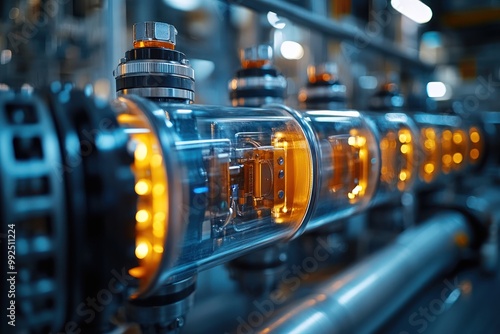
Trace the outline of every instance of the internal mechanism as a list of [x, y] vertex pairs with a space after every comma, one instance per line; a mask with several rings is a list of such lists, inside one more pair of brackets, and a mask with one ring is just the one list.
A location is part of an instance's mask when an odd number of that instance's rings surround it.
[[[187, 106], [181, 109], [174, 108], [170, 105], [162, 105], [169, 121], [161, 120], [161, 114], [151, 114], [155, 109], [141, 109], [150, 123], [156, 124], [159, 137], [168, 136], [171, 141], [168, 148], [169, 156], [163, 156], [163, 161], [172, 160], [178, 162], [174, 166], [166, 168], [168, 187], [178, 187], [176, 194], [182, 206], [187, 202], [192, 204], [174, 213], [174, 209], [169, 206], [166, 226], [167, 244], [176, 246], [172, 252], [163, 252], [162, 267], [161, 273], [165, 278], [190, 271], [192, 267], [212, 263], [229, 250], [237, 253], [277, 238], [291, 237], [300, 229], [308, 211], [309, 202], [312, 195], [313, 173], [312, 158], [307, 137], [294, 117], [285, 111], [269, 109], [257, 114], [246, 114], [245, 109], [219, 108], [206, 109], [199, 106]], [[184, 132], [185, 123], [192, 124], [190, 133]], [[128, 123], [131, 128], [127, 132], [136, 133], [137, 128]], [[231, 122], [235, 118], [240, 118], [240, 123]], [[162, 151], [167, 153], [167, 148], [162, 143]], [[176, 180], [171, 186], [168, 182], [171, 178]]]

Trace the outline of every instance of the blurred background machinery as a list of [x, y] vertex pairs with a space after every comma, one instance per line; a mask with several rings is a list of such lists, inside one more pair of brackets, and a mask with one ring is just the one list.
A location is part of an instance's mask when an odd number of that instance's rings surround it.
[[[188, 54], [197, 73], [197, 102], [209, 102], [213, 104], [226, 104], [226, 94], [213, 94], [222, 91], [238, 66], [238, 50], [255, 44], [270, 43], [276, 56], [276, 64], [289, 80], [289, 105], [297, 103], [295, 96], [307, 79], [306, 67], [330, 61], [337, 62], [338, 76], [347, 87], [353, 109], [367, 109], [370, 95], [387, 81], [396, 82], [409, 100], [408, 107], [420, 109], [425, 107], [426, 86], [429, 81], [442, 82], [447, 90], [445, 94], [441, 83], [428, 86], [433, 90], [434, 100], [458, 100], [466, 110], [492, 110], [497, 108], [492, 85], [498, 77], [498, 65], [495, 54], [498, 25], [497, 5], [487, 1], [424, 2], [432, 9], [413, 20], [395, 10], [400, 2], [382, 1], [248, 1], [227, 2], [223, 1], [145, 1], [138, 4], [133, 1], [55, 1], [3, 1], [1, 14], [2, 46], [1, 74], [5, 81], [42, 86], [56, 80], [70, 81], [81, 87], [90, 83], [94, 85], [97, 96], [110, 97], [114, 91], [112, 75], [109, 71], [128, 48], [132, 33], [131, 24], [142, 21], [167, 21], [177, 27], [179, 34], [178, 39], [184, 53]], [[422, 11], [418, 7], [414, 10], [417, 14]]]
[[[175, 333], [443, 333], [490, 333], [499, 331], [500, 290], [498, 228], [500, 124], [500, 6], [496, 1], [340, 0], [303, 1], [267, 0], [148, 0], [138, 1], [6, 0], [0, 6], [0, 210], [3, 282], [9, 282], [2, 291], [2, 333]], [[16, 327], [9, 323], [13, 301]], [[8, 233], [15, 227], [15, 244]]]

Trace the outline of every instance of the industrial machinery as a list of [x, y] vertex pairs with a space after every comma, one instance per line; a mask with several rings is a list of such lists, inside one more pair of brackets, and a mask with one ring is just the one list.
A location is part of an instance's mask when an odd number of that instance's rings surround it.
[[[395, 332], [390, 326], [419, 293], [466, 263], [494, 275], [498, 270], [498, 161], [499, 119], [494, 112], [430, 112], [405, 109], [406, 100], [394, 84], [385, 84], [366, 105], [372, 111], [350, 108], [348, 83], [340, 79], [339, 63], [326, 62], [307, 68], [307, 87], [290, 92], [289, 81], [274, 55], [272, 43], [243, 48], [240, 55], [241, 68], [228, 83], [229, 106], [198, 103], [197, 61], [177, 49], [179, 31], [171, 24], [145, 19], [132, 25], [133, 45], [112, 71], [117, 95], [107, 101], [96, 96], [98, 85], [81, 87], [59, 81], [38, 88], [6, 82], [0, 89], [0, 216], [2, 240], [2, 278], [7, 284], [0, 297], [1, 308], [7, 311], [0, 328], [2, 333], [303, 333], [350, 333]], [[456, 287], [440, 297], [443, 310], [452, 307], [466, 287]], [[302, 19], [290, 4], [289, 19]], [[329, 29], [328, 22], [318, 21], [323, 33]], [[290, 95], [296, 95], [299, 104], [290, 101]], [[417, 61], [404, 54], [407, 63]], [[495, 331], [494, 323], [484, 332]], [[262, 1], [249, 5], [254, 10]]]

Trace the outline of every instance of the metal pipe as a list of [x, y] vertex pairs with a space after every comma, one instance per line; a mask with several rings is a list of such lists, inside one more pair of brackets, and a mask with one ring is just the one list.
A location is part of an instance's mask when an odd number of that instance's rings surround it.
[[334, 20], [314, 14], [307, 10], [299, 6], [284, 1], [272, 0], [228, 0], [229, 2], [246, 7], [259, 12], [266, 12], [270, 11], [287, 18], [303, 26], [317, 31], [323, 33], [326, 37], [344, 40], [353, 43], [353, 45], [361, 49], [373, 50], [381, 54], [401, 61], [420, 70], [431, 72], [435, 67], [431, 65], [420, 60], [417, 53], [410, 53], [405, 51], [389, 40], [382, 38], [375, 38], [369, 35], [354, 25], [349, 26], [343, 25]]
[[465, 245], [464, 240], [470, 240], [472, 236], [466, 218], [460, 213], [449, 211], [435, 216], [418, 226], [408, 230], [398, 237], [395, 243], [357, 264], [338, 276], [323, 283], [309, 295], [280, 310], [259, 328], [255, 333], [301, 333], [308, 332], [317, 334], [324, 333], [370, 333], [379, 327], [420, 289], [433, 278], [456, 265], [461, 256], [462, 249]]

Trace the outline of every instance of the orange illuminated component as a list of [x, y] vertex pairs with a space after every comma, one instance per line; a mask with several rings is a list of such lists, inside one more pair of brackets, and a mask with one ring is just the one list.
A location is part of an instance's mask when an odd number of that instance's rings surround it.
[[471, 160], [471, 164], [475, 164], [475, 163], [479, 162], [481, 156], [483, 151], [483, 144], [481, 135], [479, 131], [476, 127], [472, 127], [469, 129], [470, 149], [469, 156]]
[[273, 180], [273, 215], [276, 223], [290, 223], [302, 219], [306, 212], [309, 203], [306, 199], [310, 196], [310, 186], [313, 182], [311, 153], [306, 144], [306, 139], [303, 133], [291, 127], [287, 131], [279, 132], [275, 132], [273, 140]]
[[464, 131], [460, 129], [445, 129], [442, 133], [441, 139], [442, 153], [441, 161], [442, 163], [442, 170], [445, 174], [462, 169], [467, 165], [468, 152], [468, 137]]
[[271, 65], [271, 60], [264, 59], [258, 60], [248, 60], [244, 59], [241, 61], [242, 67], [243, 69], [258, 68], [262, 68], [266, 66]]
[[446, 129], [442, 133], [441, 137], [442, 157], [442, 169], [443, 173], [447, 174], [450, 173], [453, 167], [453, 159], [452, 157], [454, 152], [453, 151], [453, 134], [451, 130]]
[[381, 141], [380, 145], [381, 155], [381, 181], [386, 184], [389, 188], [404, 191], [413, 180], [413, 148], [412, 135], [410, 129], [402, 128], [397, 134], [393, 131], [389, 131]]
[[394, 131], [389, 131], [381, 141], [380, 143], [381, 155], [381, 181], [391, 187], [394, 187], [396, 178], [396, 170], [395, 172], [396, 164], [396, 154], [397, 146], [396, 135]]
[[475, 149], [471, 149], [470, 153], [470, 157], [472, 161], [472, 163], [477, 162], [475, 161], [479, 158], [480, 154], [479, 150], [474, 148]]
[[452, 154], [453, 152], [453, 164], [454, 162], [453, 168], [456, 170], [464, 169], [467, 164], [468, 152], [469, 151], [468, 146], [468, 138], [466, 132], [457, 128], [453, 133], [452, 139], [453, 143], [452, 148], [453, 146]]
[[400, 151], [402, 155], [402, 159], [400, 159], [400, 167], [399, 180], [397, 186], [400, 191], [404, 191], [410, 186], [414, 179], [413, 175], [414, 161], [414, 144], [412, 140], [412, 134], [410, 130], [406, 128], [404, 128], [398, 131], [398, 140], [400, 145]]
[[175, 49], [175, 45], [172, 43], [166, 41], [152, 40], [143, 40], [139, 41], [135, 41], [132, 46], [137, 49], [138, 48], [158, 48]]
[[130, 275], [139, 278], [146, 278], [152, 276], [156, 270], [161, 260], [165, 241], [165, 234], [167, 221], [166, 217], [168, 210], [167, 178], [159, 143], [154, 133], [143, 119], [132, 114], [123, 114], [118, 116], [118, 121], [122, 126], [136, 130], [131, 136], [131, 144], [134, 148], [134, 162], [132, 166], [136, 181], [134, 189], [138, 196], [137, 208], [135, 217], [136, 221], [136, 236], [135, 255], [139, 263], [138, 267], [129, 270]]
[[332, 146], [332, 158], [334, 174], [330, 181], [330, 191], [341, 199], [348, 199], [350, 203], [355, 203], [364, 197], [368, 184], [368, 179], [370, 160], [368, 149], [367, 140], [365, 136], [359, 134], [357, 130], [353, 129], [348, 136], [334, 136], [329, 139]]
[[[439, 169], [441, 165], [441, 159], [437, 140], [437, 135], [435, 129], [428, 127], [430, 128], [423, 128], [421, 131], [421, 144], [424, 154], [420, 169], [420, 178], [427, 183], [429, 183], [433, 181], [439, 172]], [[451, 161], [451, 155], [450, 158]]]

